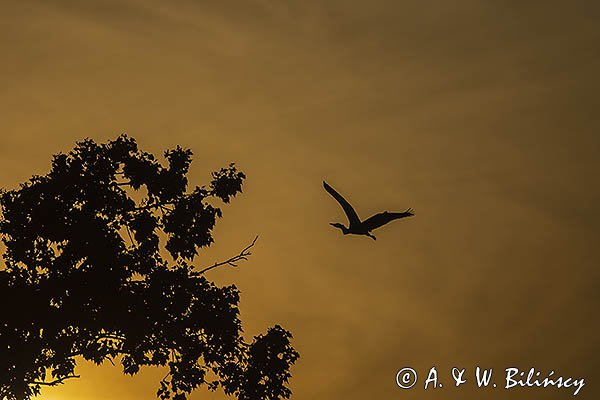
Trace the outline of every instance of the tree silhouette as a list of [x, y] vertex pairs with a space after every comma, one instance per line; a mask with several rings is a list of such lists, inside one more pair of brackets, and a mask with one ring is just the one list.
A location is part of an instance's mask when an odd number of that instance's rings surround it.
[[[168, 374], [159, 382], [157, 398], [183, 400], [197, 387], [205, 385], [211, 390], [219, 389], [242, 400], [290, 398], [291, 392], [287, 386], [291, 367], [299, 356], [290, 343], [291, 334], [277, 324], [247, 343], [243, 337], [238, 307], [239, 292], [234, 285], [219, 287], [203, 275], [213, 267], [199, 269], [192, 265], [198, 250], [213, 243], [212, 230], [222, 211], [208, 202], [218, 199], [226, 204], [240, 192], [245, 176], [232, 164], [212, 174], [210, 185], [188, 190], [187, 176], [192, 156], [191, 151], [179, 147], [165, 152], [166, 166], [149, 153], [139, 150], [135, 139], [124, 135], [101, 145], [90, 139], [78, 143], [68, 154], [55, 155], [48, 175], [33, 177], [17, 189], [0, 191], [0, 235], [5, 245], [4, 269], [0, 270], [0, 398], [10, 400], [31, 399], [45, 385], [54, 386], [76, 376], [76, 357], [97, 363], [120, 361], [125, 374], [135, 375], [142, 366], [165, 366]], [[237, 256], [212, 266], [232, 265], [248, 256], [252, 243]]]

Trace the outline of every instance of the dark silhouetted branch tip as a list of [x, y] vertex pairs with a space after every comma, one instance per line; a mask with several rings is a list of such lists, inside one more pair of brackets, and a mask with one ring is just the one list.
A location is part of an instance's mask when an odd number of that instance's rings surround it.
[[240, 253], [226, 260], [219, 262], [217, 262], [211, 266], [205, 268], [199, 271], [200, 274], [204, 274], [206, 272], [210, 270], [221, 266], [226, 265], [233, 267], [237, 267], [239, 261], [245, 261], [249, 259], [247, 258], [253, 254], [250, 251], [256, 243], [258, 239], [258, 234], [252, 241], [249, 245], [242, 249]]

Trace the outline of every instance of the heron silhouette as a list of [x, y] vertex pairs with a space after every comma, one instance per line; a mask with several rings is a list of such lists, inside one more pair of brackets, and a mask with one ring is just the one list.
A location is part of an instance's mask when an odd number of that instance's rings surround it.
[[359, 235], [364, 235], [376, 240], [376, 237], [371, 234], [371, 231], [376, 229], [394, 220], [407, 217], [414, 216], [414, 211], [410, 208], [403, 212], [398, 213], [385, 211], [372, 216], [363, 221], [361, 221], [351, 204], [341, 195], [323, 180], [323, 185], [325, 189], [342, 207], [349, 221], [349, 226], [347, 227], [340, 223], [330, 223], [330, 225], [340, 229], [344, 235], [350, 234]]

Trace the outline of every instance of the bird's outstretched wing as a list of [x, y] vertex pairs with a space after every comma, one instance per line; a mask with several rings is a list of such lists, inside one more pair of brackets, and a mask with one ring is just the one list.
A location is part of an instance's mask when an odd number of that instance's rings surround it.
[[362, 227], [369, 231], [373, 230], [382, 226], [394, 220], [402, 218], [409, 217], [414, 215], [413, 209], [408, 209], [407, 211], [398, 213], [388, 212], [387, 211], [380, 213], [374, 215], [362, 222]]
[[360, 224], [361, 222], [356, 212], [349, 202], [336, 191], [329, 185], [323, 180], [323, 185], [326, 191], [333, 197], [335, 198], [342, 207], [347, 216], [350, 225]]

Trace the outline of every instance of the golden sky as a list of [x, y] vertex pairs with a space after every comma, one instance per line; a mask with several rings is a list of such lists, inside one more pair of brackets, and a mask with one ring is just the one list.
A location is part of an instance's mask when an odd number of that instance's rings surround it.
[[[600, 361], [599, 330], [600, 156], [599, 81], [600, 7], [591, 1], [286, 1], [262, 0], [205, 2], [189, 0], [31, 1], [4, 1], [0, 18], [0, 110], [0, 187], [12, 188], [33, 174], [47, 173], [52, 153], [71, 150], [75, 142], [88, 136], [102, 142], [127, 131], [145, 150], [157, 152], [180, 145], [194, 150], [191, 184], [206, 184], [210, 172], [233, 161], [249, 176], [243, 194], [227, 207], [215, 233], [216, 245], [196, 261], [206, 265], [237, 252], [257, 234], [261, 235], [251, 259], [240, 268], [210, 271], [219, 284], [236, 283], [242, 292], [241, 311], [248, 338], [278, 322], [291, 331], [301, 357], [292, 372], [293, 399], [330, 400], [399, 399], [567, 399], [573, 395], [568, 389], [522, 390], [451, 388], [450, 367], [493, 367], [497, 372], [513, 366], [587, 379], [578, 398], [598, 398]], [[43, 400], [153, 399], [161, 371], [149, 370], [133, 378], [121, 376], [119, 368], [80, 366], [81, 379], [43, 391]], [[401, 211], [413, 206], [417, 215], [377, 230], [377, 243], [365, 237], [344, 237], [327, 223], [344, 220], [343, 212], [321, 187], [323, 178], [346, 196], [364, 218], [380, 210]], [[419, 387], [404, 392], [395, 385], [395, 372], [410, 365], [420, 373]], [[423, 391], [423, 371], [436, 365], [447, 388]], [[191, 399], [224, 399], [223, 395], [199, 390]]]

